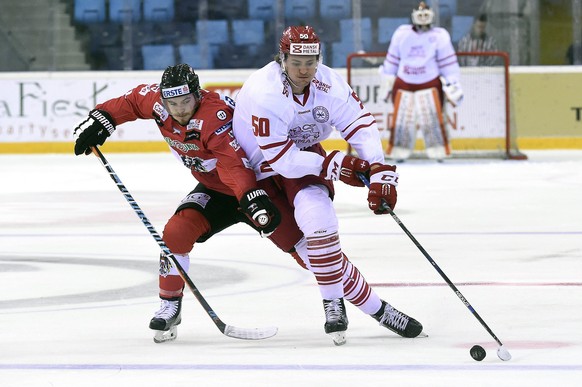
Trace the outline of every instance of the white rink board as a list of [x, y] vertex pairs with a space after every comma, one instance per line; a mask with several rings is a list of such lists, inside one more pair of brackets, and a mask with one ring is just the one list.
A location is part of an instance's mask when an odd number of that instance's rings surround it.
[[[159, 83], [162, 71], [134, 71], [132, 72], [104, 72], [12, 73], [0, 74], [0, 139], [0, 143], [39, 142], [70, 142], [72, 138], [72, 128], [85, 117], [96, 104], [121, 96], [131, 89], [142, 83]], [[119, 125], [108, 141], [161, 141], [156, 125], [149, 123], [145, 124], [139, 121]], [[253, 70], [211, 71], [196, 71], [200, 78], [202, 87], [224, 85], [224, 91], [228, 95], [233, 85], [239, 87]]]
[[[448, 127], [451, 138], [504, 138], [506, 134], [505, 89], [504, 73], [502, 68], [489, 67], [485, 68], [461, 68], [461, 84], [464, 94], [464, 99], [462, 105], [456, 109], [449, 104], [445, 107]], [[393, 106], [391, 102], [387, 103], [383, 101], [385, 88], [381, 83], [382, 79], [376, 68], [352, 69], [351, 78], [352, 86], [364, 104], [376, 118], [380, 130], [386, 138], [389, 118], [393, 111]]]

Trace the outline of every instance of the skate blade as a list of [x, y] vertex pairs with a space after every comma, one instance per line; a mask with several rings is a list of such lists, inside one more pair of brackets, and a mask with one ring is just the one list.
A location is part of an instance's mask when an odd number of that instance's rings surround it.
[[327, 333], [332, 339], [335, 345], [338, 346], [344, 345], [347, 342], [346, 337], [346, 331], [338, 331], [336, 332]]
[[156, 331], [153, 341], [156, 343], [161, 343], [175, 340], [177, 337], [177, 328], [178, 327], [174, 326], [167, 331]]

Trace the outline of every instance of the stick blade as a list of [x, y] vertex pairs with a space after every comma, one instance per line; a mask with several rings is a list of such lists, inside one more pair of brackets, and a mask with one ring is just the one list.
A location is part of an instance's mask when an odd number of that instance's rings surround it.
[[227, 325], [226, 326], [223, 333], [227, 336], [234, 338], [246, 340], [259, 340], [266, 339], [272, 337], [276, 335], [278, 331], [278, 327], [252, 328], [243, 328]]
[[498, 348], [497, 353], [498, 357], [503, 361], [507, 361], [511, 360], [512, 356], [504, 346], [505, 345], [502, 345]]

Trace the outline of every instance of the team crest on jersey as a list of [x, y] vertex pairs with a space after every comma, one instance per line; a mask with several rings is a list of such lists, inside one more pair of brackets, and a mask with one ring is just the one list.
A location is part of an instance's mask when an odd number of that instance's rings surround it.
[[220, 110], [216, 112], [216, 115], [218, 119], [223, 121], [227, 119], [227, 114], [224, 110]]
[[324, 123], [328, 121], [329, 119], [329, 112], [325, 107], [321, 106], [316, 106], [315, 108], [314, 106], [312, 113], [315, 120], [320, 123]]
[[301, 126], [298, 126], [289, 130], [289, 138], [299, 147], [308, 146], [316, 142], [320, 138], [320, 133], [317, 129], [317, 125], [312, 123], [310, 124], [305, 124]]
[[159, 116], [162, 121], [166, 121], [168, 119], [169, 115], [163, 105], [157, 102], [156, 102], [153, 107], [153, 110], [154, 114]]
[[208, 172], [208, 170], [204, 164], [204, 160], [202, 158], [198, 157], [192, 157], [185, 155], [180, 155], [181, 158], [184, 165], [188, 168], [200, 173], [204, 173]]
[[188, 124], [187, 126], [187, 130], [197, 130], [201, 131], [203, 126], [203, 120], [201, 119], [191, 119]]
[[422, 57], [424, 58], [426, 56], [424, 48], [422, 45], [417, 45], [419, 46], [412, 46], [410, 49], [408, 56], [412, 58], [415, 57]]

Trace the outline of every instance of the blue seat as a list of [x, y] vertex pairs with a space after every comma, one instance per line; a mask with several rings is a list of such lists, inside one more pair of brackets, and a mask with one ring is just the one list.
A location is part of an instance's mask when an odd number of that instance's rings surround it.
[[198, 19], [199, 15], [199, 5], [197, 1], [183, 0], [176, 0], [175, 5], [175, 17], [177, 21], [193, 23], [194, 21]]
[[131, 22], [140, 22], [142, 14], [141, 11], [141, 0], [109, 0], [109, 21], [116, 23], [122, 23], [126, 21]]
[[241, 19], [232, 21], [233, 37], [233, 43], [236, 45], [260, 45], [264, 43], [265, 37], [265, 23], [263, 20]]
[[213, 68], [213, 62], [212, 57], [210, 52], [207, 52], [205, 56], [198, 44], [183, 44], [178, 46], [179, 62], [188, 64], [196, 70], [199, 69], [209, 69]]
[[75, 0], [74, 5], [74, 18], [75, 22], [82, 23], [93, 23], [104, 22], [106, 17], [106, 13], [105, 0]]
[[451, 38], [453, 43], [457, 43], [463, 36], [471, 30], [474, 19], [472, 16], [464, 16], [456, 15], [452, 17], [451, 28], [452, 29], [451, 34]]
[[320, 0], [320, 4], [319, 8], [320, 16], [325, 19], [345, 19], [351, 17], [351, 0]]
[[175, 12], [173, 0], [144, 0], [143, 5], [143, 17], [145, 21], [157, 21], [161, 22], [168, 21], [173, 21]]
[[[444, 14], [451, 16], [457, 13], [457, 0], [438, 0], [439, 10], [442, 18], [443, 13]], [[433, 7], [433, 1], [431, 0], [427, 0], [427, 4], [429, 7]], [[466, 0], [461, 0], [461, 2], [464, 2], [468, 0]]]
[[[372, 46], [372, 24], [370, 18], [360, 18], [361, 36], [361, 44], [364, 50], [369, 50]], [[341, 41], [346, 42], [350, 42], [354, 43], [354, 34], [356, 21], [352, 19], [342, 19], [340, 21]]]
[[122, 39], [122, 32], [119, 24], [105, 23], [94, 23], [86, 25], [90, 34], [89, 47], [91, 54], [101, 51], [105, 47], [120, 47], [122, 44], [121, 37]]
[[235, 19], [243, 19], [248, 18], [247, 14], [247, 10], [248, 6], [246, 0], [213, 0], [208, 2], [208, 18], [217, 20], [224, 19], [232, 20]]
[[401, 18], [378, 18], [378, 43], [386, 44], [389, 43], [395, 30], [400, 26], [404, 24], [409, 24], [411, 19], [407, 18], [399, 17]]
[[311, 20], [315, 17], [315, 2], [312, 0], [295, 0], [291, 1], [285, 1], [285, 17], [287, 20], [300, 21], [306, 23]]
[[353, 41], [342, 41], [338, 42], [332, 42], [332, 62], [331, 67], [336, 68], [346, 68], [347, 59], [348, 55], [355, 52], [355, 47]]
[[226, 20], [200, 20], [196, 22], [196, 26], [197, 44], [208, 44], [214, 57], [217, 56], [220, 45], [226, 44], [230, 43], [228, 21]]
[[265, 34], [264, 30], [265, 26], [265, 22], [262, 20], [241, 19], [241, 20], [232, 20], [233, 40], [234, 45], [247, 47], [247, 55], [256, 55], [265, 42]]
[[[390, 15], [390, 17], [406, 17], [410, 18], [413, 8], [416, 8], [420, 2], [409, 1], [411, 0], [390, 0], [388, 1], [384, 1], [380, 4], [381, 8], [375, 8], [382, 10], [382, 15]], [[362, 7], [378, 7], [377, 1], [366, 0], [362, 0]], [[364, 8], [362, 12], [364, 15]], [[364, 3], [370, 3], [365, 5]]]
[[143, 61], [143, 66], [144, 70], [162, 70], [169, 66], [177, 64], [176, 63], [173, 45], [169, 44], [161, 44], [157, 45], [142, 45], [141, 50]]
[[248, 0], [248, 15], [250, 19], [259, 19], [271, 21], [275, 18], [275, 10], [276, 2], [271, 0]]

